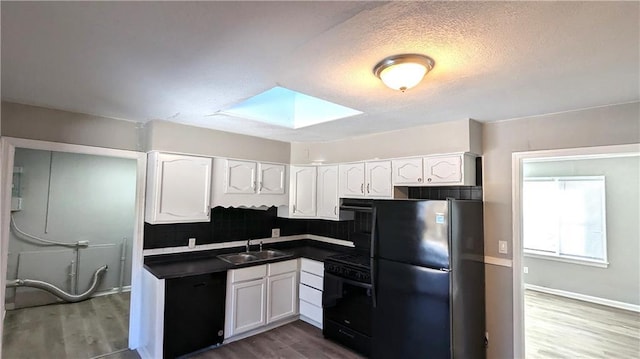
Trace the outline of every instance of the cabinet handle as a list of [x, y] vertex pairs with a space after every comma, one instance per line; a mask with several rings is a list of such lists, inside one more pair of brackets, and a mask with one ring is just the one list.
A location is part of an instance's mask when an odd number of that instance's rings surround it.
[[429, 178], [428, 177], [427, 182], [431, 182], [432, 180], [433, 179]]
[[422, 178], [418, 178], [417, 180], [420, 184], [422, 182]]
[[361, 193], [365, 194], [364, 193], [364, 183], [362, 183], [361, 186]]
[[293, 208], [293, 213], [297, 212], [296, 211], [296, 206], [294, 203]]
[[262, 191], [263, 187], [263, 182], [261, 182], [263, 181], [259, 182], [259, 191]]
[[370, 193], [370, 183], [368, 183], [367, 186], [367, 193]]
[[337, 206], [334, 206], [334, 215], [337, 215]]

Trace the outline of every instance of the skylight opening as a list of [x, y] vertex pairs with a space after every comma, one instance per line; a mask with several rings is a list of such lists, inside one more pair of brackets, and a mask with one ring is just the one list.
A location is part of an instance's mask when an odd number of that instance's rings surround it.
[[362, 112], [321, 99], [277, 86], [226, 109], [219, 112], [228, 115], [293, 129], [297, 129], [361, 114]]

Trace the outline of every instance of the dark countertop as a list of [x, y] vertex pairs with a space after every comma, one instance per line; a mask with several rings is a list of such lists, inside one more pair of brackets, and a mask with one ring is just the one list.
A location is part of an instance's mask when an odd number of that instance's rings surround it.
[[278, 249], [293, 255], [265, 261], [253, 262], [237, 265], [233, 265], [216, 257], [217, 255], [231, 253], [244, 252], [245, 247], [238, 247], [216, 250], [148, 256], [144, 260], [144, 268], [160, 279], [170, 279], [226, 271], [230, 269], [235, 269], [276, 262], [299, 258], [307, 258], [323, 262], [326, 257], [337, 254], [351, 252], [354, 248], [308, 240], [297, 240], [295, 241], [283, 242], [264, 245], [264, 249]]

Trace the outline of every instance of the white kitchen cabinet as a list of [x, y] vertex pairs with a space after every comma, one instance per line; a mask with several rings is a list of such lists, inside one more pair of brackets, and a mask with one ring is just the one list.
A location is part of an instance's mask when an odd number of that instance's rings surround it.
[[147, 182], [147, 198], [145, 208], [145, 221], [151, 224], [169, 223], [206, 222], [210, 220], [210, 198], [212, 163], [211, 158], [170, 154], [157, 152], [148, 153]]
[[386, 198], [392, 198], [393, 194], [393, 187], [391, 179], [391, 161], [368, 161], [368, 162], [339, 165], [339, 193], [340, 197], [352, 198], [357, 197]]
[[316, 166], [290, 166], [291, 177], [290, 182], [291, 183], [290, 196], [290, 217], [316, 217], [316, 186], [317, 182], [316, 171]]
[[289, 197], [286, 189], [287, 185], [287, 166], [283, 164], [259, 162], [244, 160], [235, 160], [223, 158], [215, 158], [213, 162], [213, 179], [210, 202], [212, 207], [218, 206], [229, 207], [258, 207], [283, 206], [288, 203]]
[[363, 163], [341, 164], [339, 166], [339, 197], [365, 197], [365, 164]]
[[287, 191], [285, 187], [286, 183], [285, 174], [286, 176], [286, 166], [282, 164], [262, 163], [258, 163], [258, 176], [257, 193], [262, 195], [271, 194], [283, 194]]
[[232, 194], [281, 194], [285, 193], [285, 176], [286, 168], [284, 164], [261, 163], [250, 161], [234, 160], [226, 159], [225, 193]]
[[239, 334], [258, 329], [270, 323], [283, 319], [292, 317], [298, 314], [298, 284], [297, 279], [298, 259], [285, 261], [227, 271], [227, 292], [225, 318], [225, 338], [230, 338]]
[[297, 294], [298, 290], [296, 272], [291, 272], [273, 276], [269, 276], [267, 280], [268, 291], [267, 310], [267, 323], [270, 323], [297, 314], [298, 302], [298, 298]]
[[392, 198], [393, 194], [393, 188], [391, 176], [391, 161], [373, 161], [365, 163], [366, 176], [365, 177], [366, 186], [365, 191], [367, 197], [380, 198]]
[[417, 158], [404, 158], [392, 160], [392, 180], [394, 185], [404, 186], [411, 185], [421, 185], [424, 183], [423, 164], [423, 158], [419, 157]]
[[228, 335], [234, 335], [254, 329], [258, 328], [266, 324], [266, 316], [265, 299], [267, 290], [265, 278], [232, 284], [231, 289], [231, 311], [232, 315], [230, 331], [227, 330]]
[[454, 155], [431, 156], [424, 158], [424, 185], [475, 185], [475, 157], [469, 154], [452, 154]]
[[331, 166], [319, 166], [317, 169], [317, 217], [328, 219], [338, 219], [340, 214], [339, 207], [338, 185], [339, 181], [338, 176], [338, 165], [333, 165]]
[[322, 305], [323, 279], [324, 273], [324, 265], [322, 262], [304, 258], [302, 258], [300, 268], [299, 307], [300, 319], [322, 329], [323, 318]]
[[226, 160], [225, 180], [225, 193], [247, 194], [251, 194], [255, 193], [256, 185], [256, 176], [257, 164], [256, 162], [232, 160]]

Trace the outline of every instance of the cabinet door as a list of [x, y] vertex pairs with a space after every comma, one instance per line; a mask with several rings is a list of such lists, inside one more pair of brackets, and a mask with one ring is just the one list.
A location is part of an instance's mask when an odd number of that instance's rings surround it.
[[339, 165], [339, 197], [363, 197], [365, 194], [365, 167], [364, 163], [357, 163], [355, 164], [343, 164]]
[[279, 164], [258, 163], [258, 170], [259, 176], [258, 183], [258, 194], [285, 194], [285, 165]]
[[451, 156], [442, 156], [428, 157], [424, 158], [424, 177], [427, 184], [442, 183], [458, 183], [462, 181], [462, 155], [455, 155]]
[[298, 308], [298, 288], [296, 271], [273, 276], [267, 278], [268, 291], [267, 308], [267, 323], [295, 315], [297, 314]]
[[296, 167], [290, 166], [292, 187], [290, 195], [291, 195], [291, 216], [298, 217], [312, 217], [316, 215], [316, 167]]
[[202, 222], [209, 221], [210, 214], [211, 158], [175, 155], [159, 153], [151, 153], [150, 157], [148, 183], [149, 196], [145, 218], [150, 223], [169, 223]]
[[266, 310], [265, 306], [266, 292], [266, 280], [263, 278], [258, 280], [234, 284], [231, 287], [231, 311], [232, 318], [228, 318], [231, 322], [231, 329], [232, 333], [228, 333], [228, 337], [260, 327], [266, 324]]
[[408, 159], [402, 159], [392, 160], [392, 179], [394, 185], [421, 185], [423, 182], [423, 162], [422, 158], [410, 158]]
[[393, 189], [391, 177], [391, 161], [375, 161], [375, 162], [366, 162], [366, 196], [378, 198], [391, 198], [393, 195]]
[[319, 217], [333, 219], [338, 219], [339, 215], [338, 178], [338, 166], [321, 166], [317, 168], [318, 177], [317, 184], [317, 216]]
[[257, 164], [254, 162], [247, 161], [227, 160], [225, 182], [225, 193], [247, 194], [251, 194], [255, 193], [257, 181], [256, 176], [256, 170]]

